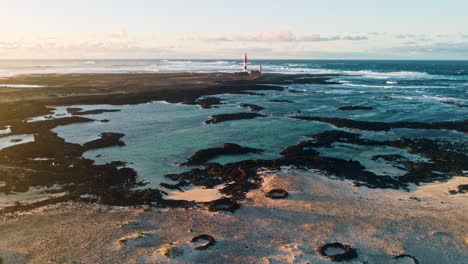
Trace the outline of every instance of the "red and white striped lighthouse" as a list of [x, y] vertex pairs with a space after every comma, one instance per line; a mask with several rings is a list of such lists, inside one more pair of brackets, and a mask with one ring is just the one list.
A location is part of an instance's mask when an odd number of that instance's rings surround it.
[[247, 58], [247, 54], [245, 52], [243, 60], [243, 71], [246, 72], [247, 72], [247, 62], [248, 62]]

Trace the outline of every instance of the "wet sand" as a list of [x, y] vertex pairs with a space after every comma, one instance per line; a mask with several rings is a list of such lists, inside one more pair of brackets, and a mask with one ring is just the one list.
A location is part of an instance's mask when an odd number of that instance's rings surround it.
[[[449, 195], [447, 190], [461, 183], [467, 183], [467, 178], [456, 178], [442, 185], [430, 184], [408, 192], [353, 187], [350, 181], [332, 180], [317, 173], [284, 168], [280, 171], [263, 172], [264, 182], [261, 188], [250, 192], [239, 210], [234, 213], [212, 213], [202, 208], [182, 209], [153, 209], [145, 207], [130, 208], [78, 203], [57, 204], [3, 218], [0, 224], [2, 237], [0, 241], [1, 255], [5, 263], [261, 263], [332, 263], [316, 253], [316, 247], [332, 242], [346, 243], [356, 250], [358, 257], [348, 263], [415, 263], [409, 258], [393, 259], [396, 255], [409, 254], [422, 263], [463, 263], [468, 256], [468, 232], [467, 195]], [[189, 242], [194, 236], [207, 233], [215, 238], [216, 244], [208, 249], [201, 251], [194, 250], [195, 245]], [[265, 197], [265, 192], [278, 187], [289, 190], [289, 197], [284, 200], [275, 200]], [[172, 248], [172, 252], [178, 252], [174, 258], [166, 258], [167, 248]]]

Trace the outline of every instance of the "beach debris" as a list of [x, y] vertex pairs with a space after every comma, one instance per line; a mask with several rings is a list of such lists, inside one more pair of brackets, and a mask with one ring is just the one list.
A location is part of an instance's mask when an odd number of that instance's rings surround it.
[[207, 243], [196, 247], [193, 249], [198, 250], [205, 250], [213, 246], [216, 242], [216, 240], [211, 236], [206, 234], [202, 234], [195, 237], [190, 240], [191, 243], [195, 243], [199, 241], [199, 240], [203, 240], [207, 241]]
[[162, 247], [158, 250], [161, 254], [170, 259], [172, 259], [183, 255], [184, 254], [184, 250], [179, 246], [176, 244], [172, 242], [170, 242]]
[[337, 261], [338, 262], [350, 260], [356, 258], [358, 256], [356, 252], [351, 246], [337, 242], [333, 242], [335, 243], [328, 243], [324, 245], [317, 248], [316, 249], [317, 253], [324, 257], [333, 261]]
[[288, 197], [288, 192], [286, 190], [282, 189], [272, 189], [274, 190], [270, 190], [266, 195], [268, 197], [272, 199], [283, 199], [287, 197]]
[[209, 203], [208, 210], [212, 212], [220, 212], [224, 211], [233, 212], [240, 208], [240, 205], [234, 199], [228, 198], [223, 198], [210, 202]]
[[[405, 260], [413, 260], [411, 261], [415, 264], [419, 264], [419, 262], [415, 257], [408, 254], [399, 254], [401, 255], [397, 255], [393, 257], [393, 259], [398, 260], [404, 261]], [[407, 262], [401, 262], [402, 263], [409, 263]], [[397, 263], [401, 263], [399, 262], [397, 262]]]

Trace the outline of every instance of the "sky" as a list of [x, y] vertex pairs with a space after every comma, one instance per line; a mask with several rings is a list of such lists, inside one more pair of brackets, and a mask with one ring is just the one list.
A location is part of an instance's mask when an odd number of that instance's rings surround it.
[[290, 0], [286, 1], [274, 0], [216, 0], [134, 0], [130, 1], [118, 0], [0, 0], [0, 59], [204, 59], [238, 58], [247, 51], [251, 58], [264, 59], [468, 59], [468, 0], [394, 0], [390, 1], [376, 0]]

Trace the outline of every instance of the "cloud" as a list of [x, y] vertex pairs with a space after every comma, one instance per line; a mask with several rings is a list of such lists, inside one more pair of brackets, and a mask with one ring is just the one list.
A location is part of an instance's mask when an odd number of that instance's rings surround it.
[[468, 39], [468, 34], [462, 34], [462, 38]]
[[368, 40], [368, 37], [363, 35], [350, 35], [342, 36], [338, 35], [330, 36], [322, 36], [319, 34], [309, 34], [297, 35], [292, 32], [288, 30], [280, 30], [282, 31], [268, 32], [264, 32], [254, 35], [235, 35], [231, 37], [220, 36], [218, 37], [200, 37], [199, 40], [206, 41], [218, 41], [223, 42], [232, 41], [255, 42], [318, 42], [333, 41], [344, 40], [357, 41]]
[[[232, 39], [227, 37], [211, 37], [207, 36], [209, 37], [200, 37], [199, 39], [203, 41], [217, 42], [228, 41], [232, 41]], [[195, 40], [195, 38], [191, 38], [187, 37], [182, 39], [180, 40]]]
[[0, 50], [11, 50], [16, 49], [21, 46], [21, 43], [17, 42], [14, 42], [0, 41]]
[[399, 39], [406, 39], [423, 38], [427, 38], [427, 36], [423, 34], [399, 34], [394, 36]]
[[419, 42], [413, 41], [407, 41], [400, 43], [403, 45], [415, 45], [419, 44]]
[[359, 41], [362, 40], [368, 40], [368, 37], [366, 36], [346, 36], [341, 39], [346, 40]]
[[110, 34], [110, 37], [114, 39], [127, 39], [128, 37], [127, 31], [125, 29], [121, 29], [117, 31]]
[[422, 56], [429, 56], [427, 55], [436, 56], [454, 56], [456, 59], [458, 55], [463, 56], [468, 56], [468, 42], [440, 42], [435, 44], [425, 45], [405, 45], [389, 49], [388, 50], [392, 52], [407, 54], [416, 54]]

